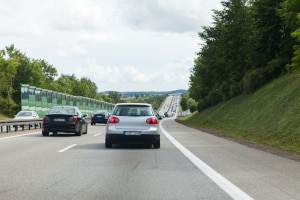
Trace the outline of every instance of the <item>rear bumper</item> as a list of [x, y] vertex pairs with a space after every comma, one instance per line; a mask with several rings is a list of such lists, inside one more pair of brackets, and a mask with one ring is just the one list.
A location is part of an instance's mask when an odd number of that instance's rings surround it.
[[133, 135], [115, 134], [106, 134], [106, 141], [108, 141], [112, 144], [150, 144], [154, 144], [160, 141], [160, 135], [148, 135], [150, 134], [144, 135]]
[[91, 123], [102, 123], [106, 124], [108, 119], [91, 119]]
[[48, 132], [60, 132], [71, 133], [75, 133], [76, 131], [76, 124], [43, 124], [42, 130]]

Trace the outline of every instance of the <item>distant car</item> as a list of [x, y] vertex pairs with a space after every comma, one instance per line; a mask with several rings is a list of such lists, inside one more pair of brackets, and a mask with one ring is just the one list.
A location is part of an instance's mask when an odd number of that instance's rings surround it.
[[13, 119], [17, 120], [18, 119], [38, 119], [39, 117], [39, 116], [36, 111], [21, 111], [19, 112], [15, 115]]
[[159, 122], [155, 114], [151, 104], [141, 103], [120, 103], [116, 104], [112, 113], [108, 120], [106, 128], [105, 143], [106, 148], [112, 148], [112, 144], [123, 144], [134, 143], [151, 144], [155, 148], [160, 148], [160, 129]]
[[80, 136], [83, 134], [87, 134], [87, 123], [85, 117], [86, 119], [87, 114], [83, 114], [77, 107], [73, 106], [55, 106], [50, 109], [43, 119], [42, 131], [42, 135], [44, 136], [48, 136], [51, 131], [55, 135], [59, 132], [71, 133], [75, 133], [75, 135]]
[[154, 110], [154, 112], [156, 116], [159, 120], [162, 120], [164, 117], [164, 115], [162, 115], [156, 110]]
[[[35, 111], [21, 111], [19, 112], [15, 115], [13, 119], [16, 120], [31, 120], [38, 119], [40, 118], [37, 112]], [[33, 125], [31, 125], [33, 124], [29, 125], [31, 127], [35, 125], [35, 127], [38, 127], [39, 125], [39, 123]], [[28, 125], [20, 125], [20, 127], [25, 128], [23, 127]], [[13, 126], [16, 128], [19, 126], [15, 125]]]
[[99, 123], [106, 124], [109, 117], [109, 115], [108, 111], [104, 110], [95, 110], [91, 116], [91, 125], [96, 125], [96, 123]]

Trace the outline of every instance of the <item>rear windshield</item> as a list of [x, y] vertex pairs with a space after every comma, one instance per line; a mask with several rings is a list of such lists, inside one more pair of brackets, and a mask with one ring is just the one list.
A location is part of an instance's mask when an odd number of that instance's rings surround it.
[[122, 116], [151, 116], [152, 114], [151, 107], [143, 105], [119, 105], [121, 106], [117, 106], [113, 113], [113, 115]]
[[103, 111], [99, 110], [100, 111], [94, 111], [93, 114], [100, 114], [104, 115], [107, 114], [107, 111]]
[[59, 108], [53, 108], [49, 110], [48, 114], [63, 114], [74, 115], [75, 113], [75, 109], [73, 108], [68, 108], [63, 107]]
[[32, 116], [32, 112], [21, 112], [16, 115], [18, 116]]

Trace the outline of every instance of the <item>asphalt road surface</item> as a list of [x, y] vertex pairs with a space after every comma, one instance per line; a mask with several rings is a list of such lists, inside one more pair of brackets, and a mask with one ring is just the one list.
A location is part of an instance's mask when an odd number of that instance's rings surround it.
[[117, 145], [110, 149], [106, 149], [104, 144], [105, 134], [105, 125], [88, 126], [88, 134], [80, 137], [69, 134], [61, 134], [54, 136], [43, 137], [40, 130], [33, 130], [23, 135], [17, 136], [10, 134], [0, 137], [0, 199], [7, 200], [19, 199], [26, 200], [34, 200], [47, 199], [51, 200], [72, 199], [79, 199], [140, 200], [162, 200], [203, 199], [208, 200], [245, 199], [278, 200], [300, 200], [300, 163], [296, 161], [258, 150], [184, 126], [175, 122], [174, 118], [162, 120], [161, 149], [154, 149], [144, 145]]

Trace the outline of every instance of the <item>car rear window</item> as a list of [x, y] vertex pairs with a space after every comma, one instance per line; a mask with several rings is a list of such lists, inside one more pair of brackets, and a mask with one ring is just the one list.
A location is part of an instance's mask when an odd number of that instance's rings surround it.
[[152, 115], [151, 108], [148, 106], [141, 105], [143, 106], [135, 105], [120, 105], [119, 107], [118, 105], [114, 111], [113, 115], [122, 116], [150, 116]]
[[21, 112], [16, 116], [32, 116], [32, 112]]
[[94, 111], [93, 114], [100, 114], [104, 115], [107, 114], [107, 111]]
[[49, 110], [49, 114], [67, 114], [74, 115], [75, 113], [75, 109], [73, 108], [51, 108], [53, 109]]

